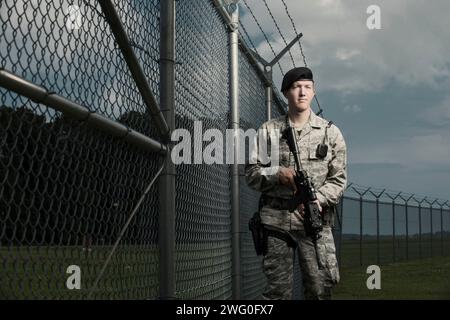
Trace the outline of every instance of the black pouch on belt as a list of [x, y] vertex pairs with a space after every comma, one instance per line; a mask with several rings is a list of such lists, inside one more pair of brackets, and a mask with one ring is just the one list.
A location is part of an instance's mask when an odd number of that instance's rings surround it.
[[260, 213], [261, 212], [257, 211], [250, 220], [249, 223], [249, 228], [252, 234], [255, 250], [257, 255], [265, 255], [267, 252], [267, 235], [265, 231], [265, 229], [261, 221]]

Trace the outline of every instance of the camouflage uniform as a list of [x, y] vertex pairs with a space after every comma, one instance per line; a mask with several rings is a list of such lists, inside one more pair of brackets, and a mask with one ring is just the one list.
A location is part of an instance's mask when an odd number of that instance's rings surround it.
[[[334, 225], [335, 206], [343, 194], [346, 186], [346, 147], [344, 139], [339, 129], [311, 112], [310, 118], [301, 131], [296, 130], [298, 147], [299, 147], [301, 164], [314, 184], [319, 202], [323, 209], [323, 226], [322, 236], [314, 247], [311, 237], [306, 237], [303, 225], [303, 218], [297, 210], [291, 213], [285, 208], [286, 199], [292, 198], [294, 192], [288, 186], [279, 184], [278, 173], [279, 167], [263, 164], [258, 157], [257, 149], [253, 150], [250, 163], [257, 164], [246, 164], [246, 179], [249, 186], [269, 197], [261, 210], [261, 218], [263, 223], [275, 226], [288, 231], [296, 238], [299, 244], [298, 253], [303, 282], [305, 299], [324, 299], [331, 298], [331, 289], [339, 280], [339, 272], [336, 258], [334, 241], [331, 229]], [[267, 288], [263, 295], [267, 299], [291, 299], [292, 295], [293, 263], [293, 251], [283, 241], [276, 238], [269, 237], [268, 252], [264, 257], [263, 266], [268, 282]], [[285, 140], [279, 139], [279, 165], [285, 167], [294, 167], [294, 160]], [[271, 131], [277, 128], [281, 133], [288, 127], [288, 116], [283, 116], [264, 123], [260, 129]], [[316, 156], [316, 148], [321, 143], [328, 144], [328, 151], [326, 157], [321, 159]], [[268, 134], [266, 138], [269, 151], [272, 136]]]

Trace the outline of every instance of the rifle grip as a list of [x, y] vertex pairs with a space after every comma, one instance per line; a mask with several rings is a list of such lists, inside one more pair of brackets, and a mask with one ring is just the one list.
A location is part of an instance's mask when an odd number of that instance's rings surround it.
[[288, 206], [289, 213], [290, 212], [294, 212], [298, 207], [301, 203], [302, 199], [301, 198], [297, 193], [293, 198], [289, 199]]

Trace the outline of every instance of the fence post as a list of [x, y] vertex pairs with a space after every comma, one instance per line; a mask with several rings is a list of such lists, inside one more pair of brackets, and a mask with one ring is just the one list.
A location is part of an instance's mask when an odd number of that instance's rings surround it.
[[[426, 196], [423, 200], [425, 203], [429, 205], [430, 211], [430, 219], [432, 214], [431, 211], [431, 204], [427, 199], [427, 198]], [[430, 225], [430, 235], [431, 237], [431, 233], [432, 227], [430, 223]], [[430, 236], [430, 240], [431, 242], [431, 238]]]
[[[442, 209], [445, 206], [447, 206], [448, 209], [446, 210], [449, 212], [447, 212], [449, 216], [449, 223], [450, 221], [450, 204], [449, 206], [448, 201], [445, 201], [442, 205]], [[441, 239], [442, 243], [444, 243], [443, 234], [445, 232], [442, 232], [441, 235]], [[442, 225], [441, 229], [443, 230], [443, 221], [441, 218], [442, 223], [440, 224]], [[450, 226], [449, 224], [449, 228], [447, 232], [450, 231]], [[444, 249], [442, 249], [443, 252], [444, 255]], [[445, 246], [443, 244], [442, 248]]]
[[408, 203], [410, 199], [414, 197], [414, 194], [413, 194], [407, 199], [406, 199], [401, 196], [400, 197], [405, 203], [405, 210], [406, 236], [406, 260], [409, 260], [409, 232], [408, 213]]
[[[339, 228], [340, 226], [339, 235], [339, 241], [338, 239], [339, 247], [338, 258], [338, 262], [339, 268], [341, 265], [341, 258], [342, 246], [343, 222], [343, 204], [345, 197], [344, 199], [344, 195], [341, 200], [340, 207], [340, 223]], [[338, 217], [339, 219], [339, 215], [338, 213]]]
[[358, 190], [353, 187], [352, 188], [358, 195], [359, 193], [359, 198], [360, 206], [359, 204], [360, 210], [360, 231], [359, 248], [359, 252], [360, 264], [362, 267], [362, 246], [363, 228], [362, 213], [363, 209], [362, 208], [363, 197], [371, 188], [369, 187], [368, 189], [361, 193]]
[[240, 115], [239, 104], [239, 38], [238, 32], [239, 28], [239, 8], [236, 0], [227, 7], [231, 17], [230, 30], [230, 57], [231, 63], [230, 78], [231, 122], [231, 127], [233, 131], [234, 141], [234, 161], [231, 168], [232, 174], [232, 263], [232, 298], [236, 300], [240, 299], [241, 295], [241, 263], [240, 240], [240, 199], [239, 152], [239, 119]]
[[[159, 193], [160, 197], [159, 230], [159, 254], [160, 258], [159, 265], [159, 285], [160, 299], [171, 299], [175, 298], [175, 192], [175, 167], [171, 159], [170, 149], [165, 158], [165, 167], [160, 179]], [[160, 100], [161, 110], [168, 125], [170, 131], [175, 129], [175, 19], [175, 0], [160, 1]]]
[[379, 241], [380, 233], [379, 214], [379, 199], [386, 189], [383, 189], [380, 194], [376, 194], [371, 191], [370, 192], [376, 199], [376, 211], [377, 229], [377, 264], [380, 265], [380, 245]]
[[393, 197], [387, 193], [386, 194], [392, 201], [392, 213], [393, 231], [393, 262], [397, 261], [396, 260], [396, 253], [395, 242], [396, 238], [395, 233], [396, 233], [395, 224], [395, 200], [400, 196], [402, 192], [400, 192], [394, 197]]
[[418, 203], [419, 207], [419, 258], [422, 259], [422, 238], [422, 233], [421, 216], [422, 203], [426, 198], [426, 197], [420, 201], [414, 197], [412, 198]]
[[438, 199], [436, 199], [432, 202], [426, 201], [429, 205], [430, 213], [430, 251], [430, 257], [433, 257], [433, 221], [432, 217], [433, 213], [433, 207], [434, 203], [436, 203]]
[[446, 203], [441, 203], [437, 201], [436, 202], [440, 208], [440, 224], [441, 228], [440, 233], [441, 251], [441, 256], [445, 255], [444, 254], [443, 245], [443, 207], [448, 201], [444, 202]]
[[277, 56], [269, 62], [267, 61], [258, 54], [256, 52], [252, 52], [252, 55], [261, 63], [264, 68], [264, 75], [267, 81], [265, 84], [266, 109], [266, 117], [267, 121], [271, 120], [272, 107], [273, 97], [273, 82], [272, 84], [273, 73], [272, 71], [273, 67], [290, 49], [304, 34], [300, 33], [288, 44], [286, 46], [283, 50], [279, 52]]
[[[272, 96], [273, 94], [271, 85], [266, 85], [265, 89], [266, 99], [266, 119], [267, 121], [271, 120], [272, 106], [273, 97]], [[266, 79], [272, 81], [272, 67], [270, 66], [266, 66], [264, 72], [265, 70]]]
[[[339, 245], [338, 260], [338, 264], [340, 268], [341, 266], [341, 260], [342, 254], [341, 256], [342, 248], [342, 244], [343, 224], [343, 213], [344, 207], [343, 203], [345, 198], [343, 193], [340, 204], [340, 219], [339, 217], [339, 213], [337, 216], [339, 223], [340, 228], [339, 233], [339, 239], [338, 241]], [[351, 184], [348, 184], [344, 191], [345, 192], [353, 183], [349, 183]]]

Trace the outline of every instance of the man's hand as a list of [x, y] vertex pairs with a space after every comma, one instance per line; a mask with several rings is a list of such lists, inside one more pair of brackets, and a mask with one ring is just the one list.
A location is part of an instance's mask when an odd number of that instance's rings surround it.
[[294, 178], [296, 174], [295, 170], [293, 168], [289, 168], [281, 167], [279, 170], [278, 175], [280, 184], [285, 185], [291, 188], [294, 192], [294, 194], [297, 190], [294, 180]]
[[318, 205], [319, 211], [321, 214], [323, 213], [322, 208], [319, 202], [319, 200], [315, 200], [314, 202]]
[[[298, 207], [298, 209], [302, 217], [304, 217], [305, 212], [305, 208], [303, 204], [300, 204]], [[322, 208], [319, 202], [319, 200], [315, 200], [314, 202], [318, 205], [319, 211], [322, 214], [323, 213]]]

